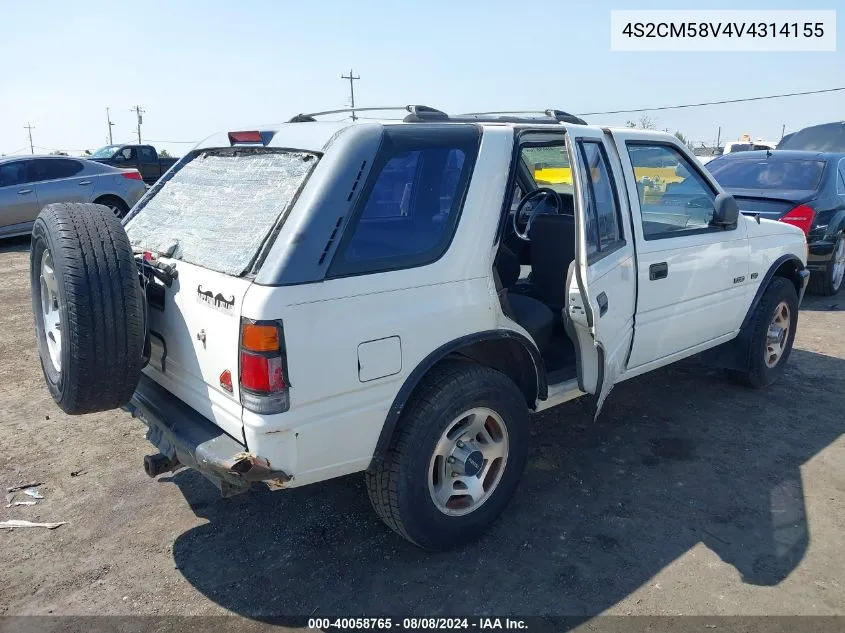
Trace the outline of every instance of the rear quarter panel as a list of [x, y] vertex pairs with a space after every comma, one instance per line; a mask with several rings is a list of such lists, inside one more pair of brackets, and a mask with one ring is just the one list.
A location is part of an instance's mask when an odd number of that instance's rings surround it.
[[[244, 435], [250, 451], [270, 460], [272, 465], [293, 475], [292, 487], [366, 469], [371, 460], [389, 408], [411, 371], [434, 350], [462, 336], [497, 327], [500, 311], [491, 273], [493, 248], [511, 156], [512, 132], [484, 135], [457, 231], [447, 252], [436, 262], [415, 268], [327, 280], [322, 282], [280, 287], [252, 285], [244, 298], [243, 315], [254, 319], [283, 319], [290, 390], [290, 411], [265, 417], [244, 410]], [[395, 337], [400, 340], [372, 347], [399, 358], [385, 358], [383, 366], [399, 370], [373, 380], [362, 371], [359, 345]]]

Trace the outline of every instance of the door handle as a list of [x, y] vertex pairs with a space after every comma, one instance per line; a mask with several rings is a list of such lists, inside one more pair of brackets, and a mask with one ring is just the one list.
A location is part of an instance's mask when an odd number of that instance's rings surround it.
[[666, 278], [668, 275], [668, 266], [667, 262], [661, 262], [650, 265], [649, 270], [649, 279], [654, 280]]
[[78, 183], [78, 185], [83, 186], [90, 185], [91, 183], [90, 179], [85, 181], [82, 181]]
[[599, 317], [603, 316], [608, 310], [608, 298], [605, 292], [601, 292], [597, 297], [597, 301], [599, 308]]
[[18, 195], [24, 195], [28, 194], [32, 192], [32, 189], [23, 189], [18, 191]]

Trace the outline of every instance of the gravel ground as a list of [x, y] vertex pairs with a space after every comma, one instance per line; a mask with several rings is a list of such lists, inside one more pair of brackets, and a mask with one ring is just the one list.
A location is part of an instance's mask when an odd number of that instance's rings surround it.
[[43, 382], [35, 348], [28, 285], [28, 241], [6, 240], [0, 246], [0, 438], [0, 484], [6, 487], [37, 480], [46, 499], [33, 506], [0, 509], [1, 518], [68, 522], [57, 529], [0, 530], [0, 615], [236, 614], [254, 619], [283, 615], [415, 615], [534, 614], [591, 616], [597, 614], [676, 615], [845, 614], [845, 550], [841, 527], [845, 509], [845, 450], [842, 396], [845, 386], [845, 292], [834, 298], [808, 298], [801, 312], [795, 349], [783, 378], [768, 391], [745, 390], [690, 361], [619, 384], [595, 424], [575, 402], [536, 416], [529, 464], [518, 493], [502, 517], [482, 541], [452, 553], [428, 554], [413, 547], [385, 528], [370, 509], [360, 475], [277, 494], [260, 489], [228, 500], [220, 499], [214, 487], [189, 470], [151, 481], [142, 470], [142, 456], [151, 452], [141, 424], [120, 411], [70, 418], [54, 405]]

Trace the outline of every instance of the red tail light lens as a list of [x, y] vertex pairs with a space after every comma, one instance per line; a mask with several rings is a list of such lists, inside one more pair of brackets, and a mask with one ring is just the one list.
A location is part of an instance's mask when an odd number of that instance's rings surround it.
[[263, 143], [260, 131], [241, 131], [239, 132], [229, 132], [228, 136], [231, 145], [239, 143]]
[[241, 328], [240, 369], [239, 383], [241, 404], [248, 410], [261, 414], [281, 413], [289, 408], [289, 386], [286, 375], [286, 354], [283, 329], [281, 321], [257, 322], [242, 318]]
[[286, 388], [282, 367], [281, 357], [277, 355], [269, 357], [248, 352], [241, 351], [241, 387], [254, 392], [265, 393], [277, 392]]
[[125, 178], [135, 180], [141, 180], [141, 174], [136, 170], [130, 170], [122, 172], [122, 176]]
[[806, 235], [810, 232], [815, 216], [815, 209], [806, 205], [801, 205], [794, 208], [781, 218], [780, 221], [800, 228]]

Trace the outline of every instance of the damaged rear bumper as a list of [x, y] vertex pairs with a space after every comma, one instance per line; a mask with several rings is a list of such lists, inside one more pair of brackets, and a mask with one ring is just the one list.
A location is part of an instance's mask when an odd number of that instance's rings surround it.
[[[172, 471], [182, 467], [195, 469], [218, 486], [223, 496], [231, 496], [248, 490], [252, 482], [265, 481], [276, 486], [282, 485], [292, 478], [282, 470], [273, 470], [267, 460], [249, 453], [244, 445], [225, 433], [221, 429], [143, 374], [130, 403], [123, 408], [148, 426], [146, 437], [160, 452], [163, 457], [157, 461], [165, 466], [162, 470]], [[147, 471], [152, 476], [158, 474]]]

